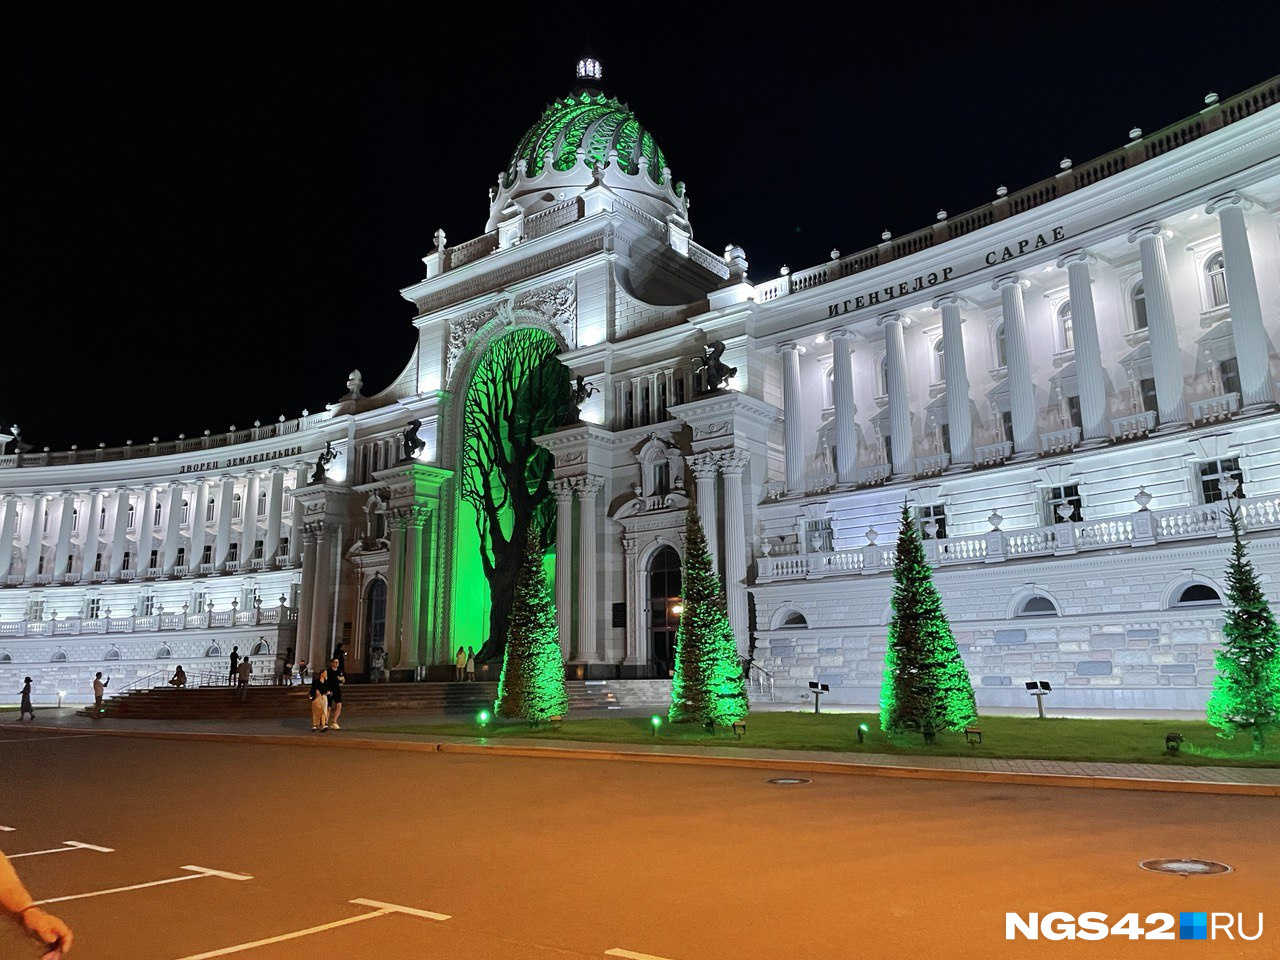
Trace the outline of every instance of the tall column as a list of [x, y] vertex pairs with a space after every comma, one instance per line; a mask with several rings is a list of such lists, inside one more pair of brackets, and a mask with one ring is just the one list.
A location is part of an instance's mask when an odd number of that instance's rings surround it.
[[1243, 406], [1271, 403], [1272, 397], [1269, 370], [1270, 353], [1267, 335], [1265, 330], [1241, 196], [1234, 193], [1214, 200], [1206, 209], [1207, 213], [1217, 215], [1220, 221], [1222, 248], [1230, 307], [1231, 325], [1240, 377]]
[[96, 558], [101, 540], [102, 524], [103, 494], [99, 489], [90, 490], [87, 525], [85, 531], [84, 547], [81, 556], [80, 580], [90, 579], [94, 573]]
[[571, 659], [573, 611], [572, 600], [572, 517], [573, 489], [571, 480], [562, 479], [549, 482], [556, 499], [556, 542], [555, 595], [557, 626], [563, 658], [566, 662]]
[[65, 576], [67, 561], [70, 551], [71, 540], [77, 496], [71, 491], [63, 491], [62, 498], [61, 517], [59, 527], [53, 570], [53, 577], [55, 581], [59, 581]]
[[308, 551], [314, 553], [309, 640], [309, 660], [315, 665], [326, 664], [331, 651], [327, 649], [329, 640], [332, 602], [329, 541], [331, 534], [328, 525], [322, 520], [314, 523], [315, 541]]
[[6, 583], [13, 554], [15, 530], [15, 520], [17, 501], [15, 495], [7, 493], [3, 495], [3, 507], [4, 513], [3, 520], [0, 524], [0, 583]]
[[127, 546], [128, 516], [131, 499], [129, 488], [120, 485], [116, 490], [110, 558], [109, 577], [114, 580], [119, 580], [122, 574], [124, 554]]
[[300, 560], [301, 537], [303, 526], [303, 508], [295, 493], [305, 485], [307, 466], [303, 464], [296, 468], [296, 473], [294, 489], [295, 494], [292, 498], [292, 520], [288, 558], [289, 567], [297, 566]]
[[257, 523], [258, 471], [250, 470], [247, 474], [242, 512], [242, 531], [240, 551], [241, 569], [249, 569], [256, 539]]
[[903, 329], [907, 321], [899, 314], [889, 314], [879, 318], [878, 323], [885, 328], [887, 386], [893, 474], [897, 476], [909, 476], [913, 471], [914, 444], [910, 416], [910, 401]]
[[198, 572], [207, 540], [207, 502], [209, 498], [209, 482], [205, 477], [198, 477], [191, 506], [189, 527], [191, 544], [187, 561], [191, 570]]
[[184, 489], [183, 485], [175, 482], [170, 484], [166, 507], [166, 529], [163, 547], [162, 570], [167, 575], [173, 574], [181, 536], [181, 518]]
[[748, 647], [748, 608], [745, 582], [747, 573], [746, 516], [742, 477], [749, 458], [745, 451], [735, 449], [724, 452], [719, 460], [725, 486], [725, 585], [728, 617], [735, 637], [739, 654], [746, 654]]
[[1157, 223], [1130, 232], [1129, 241], [1139, 243], [1152, 365], [1155, 377], [1160, 426], [1167, 429], [1184, 423], [1187, 417], [1181, 356], [1161, 227]]
[[27, 527], [28, 531], [26, 561], [24, 575], [24, 581], [28, 583], [34, 581], [38, 568], [43, 546], [43, 530], [44, 516], [48, 508], [45, 495], [37, 492], [32, 498]]
[[138, 538], [139, 550], [139, 557], [137, 567], [142, 570], [146, 570], [150, 565], [150, 553], [153, 548], [154, 538], [154, 510], [158, 491], [154, 484], [144, 484], [144, 497], [141, 514], [138, 520], [139, 534]]
[[833, 377], [836, 435], [836, 454], [837, 482], [842, 485], [855, 485], [857, 478], [857, 442], [852, 364], [853, 344], [853, 333], [846, 328], [837, 328], [826, 335], [833, 345]]
[[[384, 628], [384, 648], [388, 665], [398, 662], [404, 642], [401, 628], [402, 590], [404, 559], [404, 536], [405, 520], [403, 510], [389, 510], [388, 517], [389, 547], [386, 616]], [[293, 539], [289, 544], [292, 551]]]
[[1104, 379], [1088, 255], [1084, 250], [1076, 250], [1065, 255], [1056, 262], [1059, 268], [1066, 268], [1068, 275], [1074, 350], [1083, 440], [1099, 442], [1109, 438]]
[[404, 564], [402, 582], [403, 601], [401, 615], [401, 628], [404, 639], [399, 654], [397, 669], [414, 670], [420, 665], [418, 654], [422, 588], [421, 554], [420, 550], [422, 530], [426, 512], [425, 507], [415, 506], [408, 509], [404, 535]]
[[1017, 274], [999, 277], [992, 286], [1001, 292], [1011, 417], [1013, 434], [1012, 441], [1015, 454], [1030, 455], [1037, 453], [1036, 407], [1031, 377], [1030, 354], [1023, 297], [1023, 291], [1026, 284]]
[[[228, 475], [222, 475], [220, 481], [217, 509], [217, 526], [213, 556], [214, 569], [220, 568], [227, 558], [232, 534], [232, 520], [234, 489], [234, 479]], [[302, 650], [300, 646], [296, 653], [301, 657]], [[298, 512], [300, 515], [301, 509], [299, 504]]]
[[279, 549], [282, 518], [284, 476], [282, 468], [272, 467], [269, 472], [268, 513], [263, 556], [267, 559], [269, 568], [274, 566], [275, 557]]
[[712, 561], [712, 569], [719, 572], [718, 531], [716, 489], [717, 463], [715, 454], [705, 453], [687, 457], [686, 461], [696, 480], [695, 504], [698, 516], [704, 531], [708, 551]]
[[786, 490], [790, 493], [803, 493], [805, 484], [804, 441], [804, 428], [805, 422], [803, 417], [799, 359], [805, 348], [794, 342], [786, 342], [777, 347], [782, 359]]
[[314, 672], [315, 666], [311, 661], [310, 642], [312, 611], [312, 600], [315, 589], [316, 551], [316, 531], [309, 525], [305, 528], [300, 527], [295, 538], [306, 543], [301, 555], [302, 565], [298, 604], [295, 645], [295, 655], [300, 661], [306, 659], [309, 668]]
[[946, 398], [951, 464], [956, 465], [973, 464], [972, 428], [970, 390], [965, 357], [960, 302], [956, 295], [946, 295], [935, 300], [934, 307], [941, 310], [943, 333], [943, 359], [946, 382]]
[[596, 600], [597, 568], [596, 503], [597, 494], [603, 485], [602, 478], [588, 475], [578, 479], [576, 486], [579, 510], [578, 595], [578, 639], [576, 660], [580, 662], [590, 662], [598, 659], [597, 642], [597, 627], [599, 616]]

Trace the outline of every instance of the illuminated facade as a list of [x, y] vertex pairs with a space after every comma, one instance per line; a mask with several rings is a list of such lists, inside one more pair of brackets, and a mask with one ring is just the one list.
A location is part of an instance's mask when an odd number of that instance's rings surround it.
[[[265, 641], [271, 654], [291, 643], [313, 662], [345, 638], [353, 673], [383, 662], [398, 678], [449, 664], [458, 645], [495, 652], [525, 527], [544, 531], [563, 650], [572, 677], [666, 677], [676, 628], [685, 510], [694, 503], [726, 587], [730, 620], [754, 680], [787, 697], [821, 679], [845, 702], [873, 703], [878, 695], [897, 512], [912, 503], [981, 706], [1018, 704], [1024, 679], [1051, 680], [1061, 706], [1195, 708], [1207, 697], [1225, 587], [1224, 495], [1244, 511], [1255, 561], [1271, 590], [1280, 575], [1280, 418], [1275, 405], [1280, 294], [1280, 81], [1271, 81], [1087, 164], [1064, 163], [1059, 175], [921, 231], [767, 281], [750, 280], [741, 248], [714, 253], [693, 241], [686, 190], [630, 109], [596, 90], [598, 64], [581, 63], [579, 90], [552, 105], [525, 135], [492, 189], [485, 233], [454, 247], [439, 230], [421, 282], [406, 289], [420, 340], [401, 377], [367, 398], [356, 373], [340, 401], [300, 420], [175, 442], [62, 453], [11, 452], [0, 458], [0, 550], [9, 550], [7, 587], [0, 592], [0, 684], [29, 673], [49, 685], [83, 681], [116, 657], [136, 676]], [[726, 389], [708, 391], [707, 349], [732, 371]], [[323, 481], [308, 482], [326, 443], [338, 454]]]

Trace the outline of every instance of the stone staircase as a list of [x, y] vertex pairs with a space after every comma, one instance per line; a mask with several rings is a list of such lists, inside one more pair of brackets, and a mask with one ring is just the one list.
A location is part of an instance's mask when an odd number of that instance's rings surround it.
[[[174, 720], [187, 719], [262, 719], [309, 716], [308, 686], [252, 685], [244, 702], [239, 701], [235, 688], [223, 686], [177, 689], [166, 686], [133, 690], [105, 701], [103, 718]], [[454, 718], [470, 717], [482, 709], [491, 709], [497, 694], [496, 682], [425, 682], [381, 684], [348, 684], [343, 687], [344, 711], [351, 717], [403, 713]], [[608, 681], [566, 681], [570, 713], [601, 712], [626, 706], [645, 707], [669, 701], [669, 682], [621, 681], [625, 695], [619, 698]], [[91, 705], [77, 712], [82, 716], [91, 717], [95, 714]]]

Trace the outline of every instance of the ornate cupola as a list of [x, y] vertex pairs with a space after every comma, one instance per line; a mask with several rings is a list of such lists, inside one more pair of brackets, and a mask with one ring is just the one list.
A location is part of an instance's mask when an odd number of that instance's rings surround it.
[[583, 58], [576, 63], [577, 89], [552, 103], [518, 143], [507, 169], [498, 176], [497, 190], [491, 192], [490, 216], [486, 230], [492, 231], [513, 217], [528, 217], [542, 210], [576, 199], [592, 186], [600, 186], [664, 222], [674, 218], [687, 233], [687, 201], [682, 183], [673, 183], [666, 158], [651, 134], [641, 125], [629, 107], [597, 89], [603, 73], [600, 62], [593, 58]]

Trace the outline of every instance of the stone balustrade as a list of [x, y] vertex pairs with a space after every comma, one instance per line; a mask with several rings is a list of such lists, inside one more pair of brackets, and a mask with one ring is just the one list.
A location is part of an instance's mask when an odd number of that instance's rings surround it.
[[1191, 402], [1190, 405], [1192, 422], [1196, 424], [1210, 423], [1224, 420], [1239, 412], [1240, 406], [1239, 394], [1234, 391]]
[[1081, 434], [1080, 428], [1072, 426], [1065, 428], [1040, 434], [1041, 448], [1044, 454], [1053, 454], [1072, 451], [1079, 443]]
[[950, 455], [944, 452], [939, 454], [915, 458], [915, 468], [914, 475], [918, 477], [934, 476], [943, 473], [950, 464]]
[[993, 466], [1005, 462], [1013, 455], [1013, 443], [1008, 440], [975, 447], [974, 452], [976, 466]]
[[[1129, 515], [1018, 530], [993, 530], [985, 534], [967, 534], [924, 541], [926, 557], [932, 566], [1018, 561], [1025, 558], [1067, 555], [1096, 550], [1130, 547], [1157, 547], [1165, 543], [1229, 536], [1230, 527], [1224, 502], [1151, 511], [1142, 509]], [[757, 581], [823, 578], [836, 575], [869, 575], [890, 572], [896, 551], [874, 544], [861, 547], [757, 558]], [[1252, 531], [1280, 528], [1280, 495], [1236, 500], [1243, 528]]]
[[1152, 411], [1143, 411], [1124, 417], [1111, 419], [1111, 431], [1113, 440], [1129, 440], [1138, 439], [1145, 436], [1155, 429], [1156, 421], [1156, 413]]
[[239, 626], [286, 625], [296, 623], [297, 610], [282, 605], [241, 611], [231, 609], [194, 614], [162, 612], [146, 616], [132, 615], [121, 617], [73, 617], [35, 621], [0, 622], [0, 637], [78, 636], [83, 635], [157, 632]]

